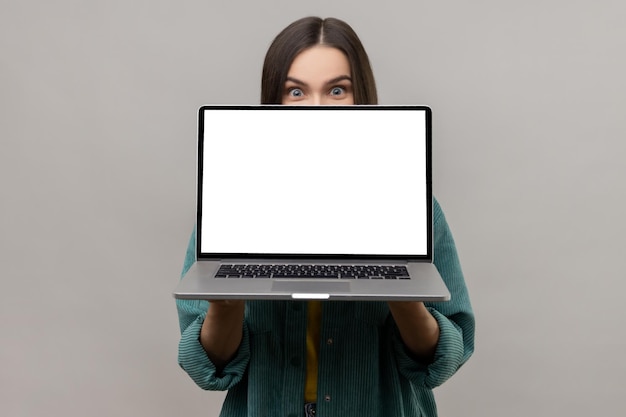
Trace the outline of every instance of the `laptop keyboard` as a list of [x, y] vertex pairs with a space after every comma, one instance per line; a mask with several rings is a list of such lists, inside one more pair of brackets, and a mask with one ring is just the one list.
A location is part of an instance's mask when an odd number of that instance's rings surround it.
[[228, 265], [221, 265], [215, 276], [217, 278], [290, 278], [353, 279], [409, 279], [407, 268], [404, 266], [386, 265], [328, 265], [306, 264], [282, 264], [278, 265], [264, 264], [230, 264]]

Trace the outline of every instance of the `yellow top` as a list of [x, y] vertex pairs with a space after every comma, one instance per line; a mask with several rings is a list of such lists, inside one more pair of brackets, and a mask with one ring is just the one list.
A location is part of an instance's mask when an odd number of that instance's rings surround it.
[[308, 301], [307, 329], [306, 344], [307, 350], [305, 392], [305, 402], [316, 402], [317, 397], [318, 360], [320, 341], [321, 313], [321, 301], [318, 300]]

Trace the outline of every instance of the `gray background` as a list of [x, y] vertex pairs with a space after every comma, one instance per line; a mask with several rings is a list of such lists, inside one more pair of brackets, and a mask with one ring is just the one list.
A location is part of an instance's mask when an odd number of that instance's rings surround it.
[[0, 293], [0, 415], [130, 416], [217, 415], [224, 394], [201, 392], [176, 364], [178, 325], [172, 291], [179, 277], [185, 248], [194, 223], [195, 198], [196, 110], [203, 103], [258, 103], [261, 65], [266, 48], [279, 30], [298, 17], [314, 15], [342, 17], [357, 30], [370, 55], [383, 104], [430, 104], [434, 111], [435, 191], [453, 229], [477, 315], [476, 356], [436, 393], [442, 416], [479, 416], [622, 415], [626, 376], [623, 295], [626, 288], [623, 269], [626, 201], [623, 182], [625, 176], [626, 42], [625, 7], [621, 1], [390, 1], [384, 2], [275, 0], [271, 1], [1, 1], [0, 6], [0, 274], [2, 285]]

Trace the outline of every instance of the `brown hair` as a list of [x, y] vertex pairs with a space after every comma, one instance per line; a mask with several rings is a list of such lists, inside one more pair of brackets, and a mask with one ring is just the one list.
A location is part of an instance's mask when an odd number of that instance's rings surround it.
[[296, 56], [304, 50], [316, 45], [325, 45], [339, 49], [345, 54], [350, 64], [355, 104], [377, 104], [377, 93], [373, 74], [367, 54], [357, 35], [348, 24], [338, 19], [332, 18], [307, 17], [295, 21], [278, 34], [268, 49], [263, 66], [261, 89], [261, 104], [281, 104], [283, 91], [289, 69]]

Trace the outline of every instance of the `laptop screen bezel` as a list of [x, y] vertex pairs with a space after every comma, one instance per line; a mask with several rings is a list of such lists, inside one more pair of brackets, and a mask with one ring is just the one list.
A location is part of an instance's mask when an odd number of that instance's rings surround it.
[[[197, 170], [196, 259], [202, 260], [252, 259], [267, 260], [291, 260], [314, 261], [318, 260], [341, 261], [356, 261], [363, 260], [425, 262], [432, 262], [433, 254], [433, 208], [432, 185], [432, 112], [430, 107], [421, 105], [361, 105], [339, 106], [297, 106], [275, 105], [204, 105], [198, 109], [198, 145]], [[349, 111], [368, 110], [378, 110], [382, 111], [391, 110], [422, 111], [425, 117], [426, 195], [426, 206], [427, 254], [409, 255], [404, 254], [394, 255], [364, 254], [332, 254], [244, 253], [213, 253], [201, 252], [202, 232], [203, 156], [204, 124], [205, 110], [239, 110], [246, 111], [269, 110], [287, 110], [292, 111], [312, 110], [316, 111], [333, 110], [345, 110]]]

